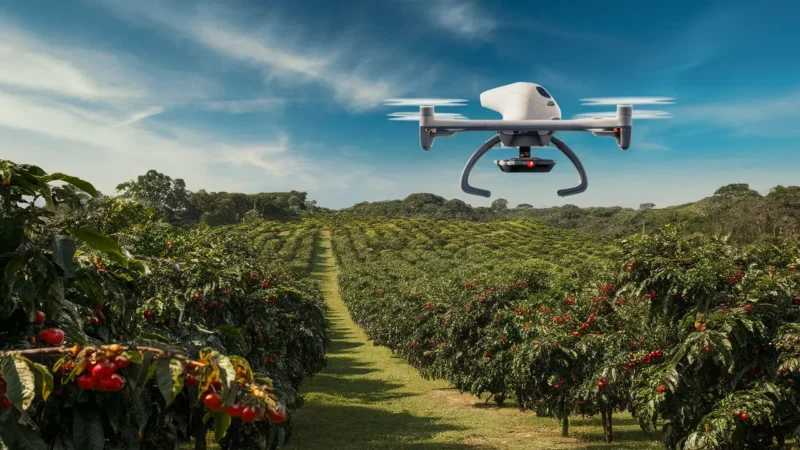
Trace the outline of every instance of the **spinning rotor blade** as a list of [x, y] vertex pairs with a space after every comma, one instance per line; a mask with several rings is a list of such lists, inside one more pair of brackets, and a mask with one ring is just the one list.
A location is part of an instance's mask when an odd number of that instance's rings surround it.
[[[633, 119], [668, 119], [674, 117], [669, 113], [664, 111], [652, 110], [634, 110], [632, 116]], [[607, 119], [616, 117], [617, 112], [609, 111], [607, 112], [581, 113], [572, 117], [576, 119]]]
[[392, 99], [386, 99], [383, 103], [387, 106], [417, 106], [417, 107], [425, 105], [436, 106], [466, 106], [467, 100], [463, 99], [428, 98], [396, 98]]
[[[389, 120], [404, 121], [419, 121], [419, 112], [396, 112], [388, 114]], [[458, 113], [438, 113], [438, 111], [435, 115], [436, 118], [442, 120], [465, 120], [468, 118]]]
[[674, 98], [668, 97], [605, 97], [603, 98], [586, 98], [580, 100], [583, 106], [599, 106], [623, 104], [638, 105], [663, 105], [674, 104]]

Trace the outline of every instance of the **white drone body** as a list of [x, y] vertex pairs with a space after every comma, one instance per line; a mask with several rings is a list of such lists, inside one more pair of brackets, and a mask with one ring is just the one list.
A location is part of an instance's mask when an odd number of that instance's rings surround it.
[[532, 83], [518, 82], [486, 91], [480, 95], [481, 105], [502, 114], [502, 120], [438, 120], [434, 114], [434, 106], [420, 106], [420, 142], [423, 150], [430, 150], [435, 138], [450, 136], [461, 131], [492, 131], [497, 133], [479, 148], [468, 161], [461, 175], [461, 187], [464, 192], [475, 195], [490, 197], [489, 191], [470, 186], [468, 182], [469, 174], [477, 161], [493, 147], [499, 143], [504, 147], [519, 147], [521, 157], [495, 162], [504, 172], [550, 172], [556, 161], [529, 157], [530, 147], [545, 147], [551, 143], [569, 158], [579, 172], [580, 182], [578, 186], [557, 191], [560, 196], [572, 195], [584, 192], [588, 186], [586, 174], [578, 157], [566, 144], [553, 134], [557, 131], [589, 131], [599, 137], [614, 137], [622, 150], [627, 150], [630, 144], [632, 128], [632, 105], [618, 105], [615, 118], [561, 120], [561, 109], [552, 97], [542, 86]]

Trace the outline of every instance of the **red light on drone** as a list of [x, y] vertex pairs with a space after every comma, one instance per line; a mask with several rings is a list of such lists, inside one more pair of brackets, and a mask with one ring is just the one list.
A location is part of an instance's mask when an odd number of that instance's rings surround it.
[[528, 161], [526, 166], [530, 168], [534, 166], [534, 162], [532, 161]]
[[620, 128], [614, 128], [614, 132], [617, 133], [621, 132], [620, 131]]

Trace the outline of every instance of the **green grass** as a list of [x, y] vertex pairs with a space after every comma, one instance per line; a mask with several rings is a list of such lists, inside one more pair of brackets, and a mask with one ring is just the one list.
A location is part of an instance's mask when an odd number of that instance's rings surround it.
[[326, 233], [321, 240], [314, 266], [314, 274], [321, 282], [329, 308], [331, 346], [329, 350], [327, 368], [305, 383], [301, 390], [307, 403], [294, 414], [293, 434], [289, 448], [301, 450], [378, 448], [385, 449], [621, 449], [660, 448], [658, 444], [643, 433], [634, 419], [627, 415], [615, 417], [615, 443], [607, 444], [602, 441], [602, 429], [599, 419], [572, 419], [570, 438], [560, 437], [560, 425], [555, 419], [538, 417], [531, 412], [520, 412], [513, 404], [500, 408], [493, 405], [484, 406], [483, 401], [467, 394], [460, 394], [445, 382], [426, 380], [412, 367], [393, 355], [387, 348], [373, 345], [362, 330], [352, 321], [338, 291], [337, 271], [330, 246], [330, 239]]

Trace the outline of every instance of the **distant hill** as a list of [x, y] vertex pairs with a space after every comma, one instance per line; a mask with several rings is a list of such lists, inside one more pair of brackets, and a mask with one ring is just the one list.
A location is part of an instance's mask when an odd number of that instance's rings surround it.
[[616, 207], [595, 207], [583, 208], [573, 205], [548, 208], [534, 208], [524, 203], [511, 209], [504, 199], [495, 200], [491, 207], [473, 207], [460, 200], [448, 200], [442, 197], [426, 193], [413, 194], [402, 200], [374, 202], [363, 202], [340, 211], [346, 214], [376, 217], [423, 217], [433, 219], [456, 219], [476, 221], [484, 221], [508, 219], [532, 219], [555, 227], [575, 229], [615, 238], [643, 231], [652, 231], [668, 223], [682, 224], [688, 232], [729, 234], [732, 240], [739, 242], [753, 242], [769, 238], [797, 237], [800, 232], [800, 186], [778, 186], [770, 190], [767, 195], [762, 195], [745, 184], [732, 184], [720, 188], [710, 197], [682, 205], [660, 208], [652, 204], [643, 204], [639, 209]]

